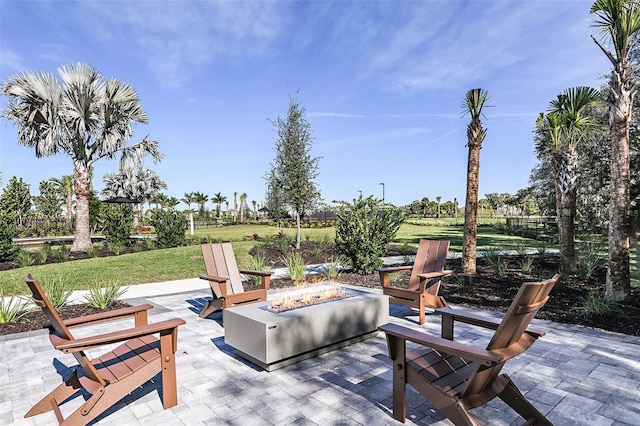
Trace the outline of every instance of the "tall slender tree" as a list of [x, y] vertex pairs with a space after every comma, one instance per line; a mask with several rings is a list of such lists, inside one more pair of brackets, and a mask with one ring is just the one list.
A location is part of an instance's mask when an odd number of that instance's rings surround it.
[[18, 143], [33, 148], [37, 157], [49, 156], [63, 152], [72, 159], [74, 168], [73, 177], [76, 200], [76, 223], [75, 238], [71, 248], [73, 252], [87, 251], [93, 248], [90, 235], [89, 200], [92, 186], [90, 169], [96, 161], [105, 158], [113, 158], [119, 154], [125, 159], [141, 160], [145, 154], [150, 153], [155, 161], [160, 161], [161, 155], [157, 148], [157, 142], [146, 139], [128, 146], [133, 134], [132, 122], [148, 123], [148, 116], [142, 107], [138, 94], [131, 86], [120, 80], [104, 77], [97, 71], [84, 63], [58, 67], [59, 80], [54, 75], [41, 72], [24, 72], [10, 77], [4, 83], [2, 91], [7, 100], [7, 107], [1, 114], [18, 125]]
[[[610, 61], [613, 67], [607, 99], [610, 111], [609, 118], [611, 130], [611, 195], [609, 215], [608, 264], [605, 286], [605, 298], [614, 301], [622, 301], [630, 297], [630, 235], [631, 231], [630, 210], [630, 150], [629, 129], [636, 86], [633, 76], [629, 57], [634, 37], [640, 29], [640, 3], [636, 0], [596, 0], [589, 11], [597, 16], [594, 26], [600, 30], [603, 37], [601, 41], [592, 36], [593, 40]], [[613, 51], [606, 45], [607, 41], [611, 41]]]
[[488, 92], [480, 88], [468, 90], [462, 105], [464, 115], [469, 115], [471, 120], [467, 128], [468, 166], [467, 167], [467, 185], [465, 205], [462, 264], [463, 274], [476, 274], [477, 220], [478, 196], [480, 157], [480, 152], [487, 130], [482, 124], [481, 119], [486, 102], [489, 98]]
[[240, 196], [240, 221], [241, 223], [245, 221], [246, 215], [247, 205], [246, 203], [247, 195], [246, 193], [242, 193]]
[[318, 167], [319, 158], [311, 157], [312, 139], [311, 128], [305, 117], [306, 112], [297, 99], [290, 97], [289, 107], [286, 119], [279, 117], [276, 121], [272, 121], [277, 131], [277, 136], [275, 149], [276, 157], [270, 167], [274, 170], [268, 175], [276, 181], [267, 183], [268, 188], [278, 184], [282, 189], [282, 193], [286, 202], [291, 208], [295, 215], [296, 221], [296, 248], [300, 249], [300, 222], [301, 216], [306, 210], [311, 208], [314, 202], [320, 198], [320, 193], [314, 181], [319, 174]]

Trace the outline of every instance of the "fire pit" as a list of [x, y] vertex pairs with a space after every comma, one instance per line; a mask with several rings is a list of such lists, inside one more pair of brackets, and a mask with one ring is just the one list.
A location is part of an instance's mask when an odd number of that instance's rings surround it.
[[270, 302], [262, 308], [273, 313], [279, 313], [312, 305], [329, 302], [351, 296], [351, 294], [345, 290], [342, 285], [335, 283], [322, 283], [320, 284], [314, 284], [297, 287], [293, 290], [279, 291], [272, 296]]
[[270, 296], [270, 301], [225, 309], [223, 313], [224, 317], [225, 342], [236, 349], [238, 354], [268, 371], [274, 370], [294, 363], [377, 335], [379, 326], [388, 322], [389, 316], [389, 296], [344, 286], [339, 289], [345, 296], [320, 303], [311, 304], [303, 307], [276, 312], [270, 307], [281, 295]]

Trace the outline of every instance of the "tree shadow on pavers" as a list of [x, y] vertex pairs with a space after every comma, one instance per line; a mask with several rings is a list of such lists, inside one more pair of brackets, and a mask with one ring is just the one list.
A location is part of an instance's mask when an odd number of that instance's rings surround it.
[[237, 361], [249, 367], [258, 372], [264, 371], [265, 370], [261, 367], [244, 358], [237, 354], [237, 350], [231, 346], [227, 344], [224, 340], [224, 336], [219, 336], [211, 339], [212, 343], [223, 353], [227, 355]]
[[[93, 425], [97, 423], [126, 406], [155, 391], [157, 392], [161, 402], [164, 397], [162, 390], [162, 375], [159, 373], [150, 380], [127, 395], [119, 401], [115, 403], [92, 421], [86, 424]], [[63, 401], [58, 404], [65, 411], [71, 413], [91, 397], [90, 393], [83, 389], [79, 389], [78, 391]], [[52, 363], [57, 373], [61, 376], [62, 382], [67, 381], [78, 367], [77, 365], [69, 367], [55, 357]], [[76, 406], [65, 409], [64, 404], [72, 401], [78, 397], [82, 397], [83, 401]], [[84, 375], [79, 369], [80, 377]], [[50, 392], [54, 389], [49, 389], [45, 392]]]

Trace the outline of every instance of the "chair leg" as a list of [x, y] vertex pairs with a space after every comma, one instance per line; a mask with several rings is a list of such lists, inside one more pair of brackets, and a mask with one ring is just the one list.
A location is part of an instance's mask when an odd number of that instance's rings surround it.
[[47, 412], [53, 409], [51, 402], [52, 400], [61, 403], [75, 393], [82, 389], [82, 385], [79, 382], [76, 369], [69, 379], [64, 382], [33, 406], [24, 416], [26, 418]]
[[547, 420], [545, 416], [536, 409], [522, 394], [510, 378], [505, 374], [501, 375], [509, 381], [501, 393], [497, 394], [501, 399], [512, 408], [531, 425], [537, 425], [552, 426], [552, 423]]
[[204, 307], [200, 313], [199, 316], [201, 318], [205, 318], [217, 311], [222, 309], [222, 306], [221, 299], [212, 299], [214, 300], [207, 301]]
[[426, 310], [425, 303], [421, 302], [419, 308], [419, 324], [422, 325], [426, 322]]
[[456, 402], [445, 407], [438, 407], [439, 411], [450, 420], [457, 426], [481, 426], [481, 424], [458, 400]]
[[162, 381], [163, 403], [163, 408], [167, 409], [177, 405], [177, 394], [176, 371], [175, 354], [173, 350], [174, 344], [174, 339], [177, 340], [177, 334], [169, 333], [160, 337], [161, 353], [161, 371]]

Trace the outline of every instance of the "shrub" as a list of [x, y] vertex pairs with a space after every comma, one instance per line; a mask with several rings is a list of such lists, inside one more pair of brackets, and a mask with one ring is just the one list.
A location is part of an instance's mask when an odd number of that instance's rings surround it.
[[486, 263], [493, 268], [497, 275], [502, 276], [506, 270], [507, 266], [506, 260], [502, 258], [499, 250], [495, 248], [491, 248], [483, 252], [483, 258]]
[[337, 259], [331, 258], [323, 267], [323, 272], [327, 280], [332, 281], [336, 279], [339, 275], [341, 271], [341, 262], [339, 258]]
[[612, 312], [616, 307], [616, 303], [612, 301], [605, 299], [604, 296], [594, 292], [591, 292], [583, 299], [581, 305], [578, 309], [584, 317], [588, 317], [593, 315], [598, 316], [606, 315]]
[[5, 297], [4, 291], [0, 290], [0, 324], [12, 322], [17, 322], [26, 312], [26, 307], [29, 302], [24, 300], [20, 297], [13, 296]]
[[108, 204], [103, 207], [102, 213], [103, 215], [103, 223], [105, 227], [104, 232], [108, 246], [115, 245], [125, 246], [129, 241], [133, 228], [133, 223], [134, 213], [131, 205], [119, 204]]
[[28, 251], [23, 249], [20, 249], [15, 259], [15, 260], [20, 268], [31, 266], [34, 262], [34, 259], [33, 259]]
[[523, 273], [529, 273], [532, 271], [534, 258], [530, 256], [524, 256], [520, 261], [520, 267]]
[[67, 304], [68, 300], [72, 293], [72, 291], [67, 289], [62, 278], [58, 277], [53, 279], [48, 283], [43, 285], [46, 294], [55, 309], [57, 310], [63, 307]]
[[13, 220], [7, 215], [0, 212], [0, 261], [9, 261], [14, 259], [17, 254], [18, 250], [13, 244], [12, 240], [16, 233], [16, 227]]
[[587, 241], [581, 248], [580, 258], [577, 267], [578, 275], [582, 278], [590, 278], [597, 269], [604, 263], [604, 259], [598, 255], [597, 246], [593, 241]]
[[185, 240], [185, 235], [188, 225], [187, 216], [182, 212], [172, 210], [152, 209], [151, 225], [156, 229], [156, 243], [159, 248], [169, 248], [181, 246]]
[[57, 250], [53, 251], [53, 254], [55, 259], [58, 263], [62, 263], [68, 260], [69, 256], [69, 253], [67, 248], [66, 245], [62, 244]]
[[305, 276], [305, 264], [303, 259], [301, 253], [296, 251], [292, 251], [283, 257], [283, 263], [284, 263], [290, 278], [295, 281], [302, 281]]
[[90, 306], [100, 309], [106, 309], [116, 303], [118, 299], [127, 291], [118, 284], [117, 279], [108, 283], [105, 287], [101, 287], [99, 283], [95, 282], [89, 287], [89, 294], [84, 296], [85, 299]]
[[355, 272], [362, 274], [370, 274], [383, 263], [381, 257], [386, 254], [390, 242], [405, 219], [405, 212], [401, 209], [393, 207], [381, 209], [378, 200], [371, 196], [365, 198], [361, 196], [352, 203], [342, 201], [336, 210], [337, 221], [336, 226], [336, 251], [348, 262]]
[[45, 264], [51, 252], [51, 245], [47, 243], [45, 243], [36, 250], [36, 253], [38, 260], [41, 264]]
[[[251, 256], [247, 269], [258, 271], [266, 271], [270, 269], [266, 264], [266, 260], [264, 254], [260, 253], [256, 253], [258, 254]], [[256, 285], [261, 285], [262, 277], [255, 275], [247, 275], [247, 279], [251, 284]]]

